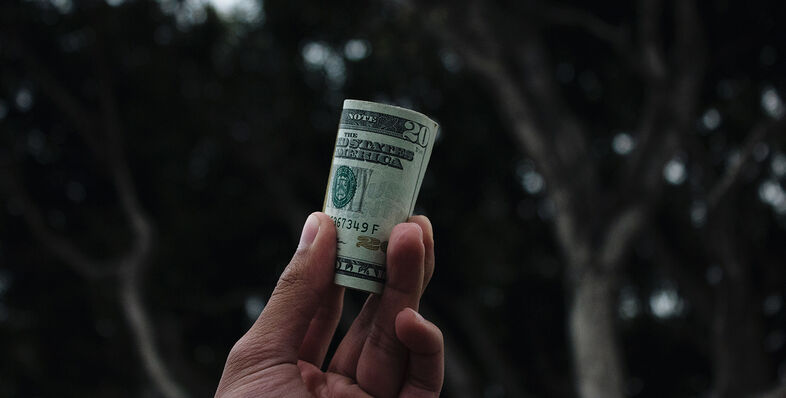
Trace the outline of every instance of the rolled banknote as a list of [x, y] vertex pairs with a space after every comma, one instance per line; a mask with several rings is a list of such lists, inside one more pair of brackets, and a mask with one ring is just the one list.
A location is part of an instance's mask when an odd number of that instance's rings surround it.
[[372, 293], [381, 293], [386, 279], [386, 255], [389, 236], [395, 225], [406, 221], [413, 211], [439, 125], [421, 113], [399, 107], [358, 100], [344, 100], [323, 209], [333, 220], [337, 229], [337, 254], [335, 268], [335, 284]]

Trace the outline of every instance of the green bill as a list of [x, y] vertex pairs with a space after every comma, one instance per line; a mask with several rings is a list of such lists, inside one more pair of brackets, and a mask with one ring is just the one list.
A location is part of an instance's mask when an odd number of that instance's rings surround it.
[[386, 279], [386, 255], [389, 236], [395, 225], [406, 221], [413, 211], [431, 153], [438, 126], [435, 122], [418, 112], [394, 106], [358, 100], [344, 100], [323, 209], [333, 220], [337, 228], [338, 240], [335, 270], [335, 284], [372, 293], [381, 293]]

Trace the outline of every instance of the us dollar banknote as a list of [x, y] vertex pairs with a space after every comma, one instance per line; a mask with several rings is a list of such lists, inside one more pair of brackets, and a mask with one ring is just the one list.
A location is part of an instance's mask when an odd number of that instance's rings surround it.
[[431, 154], [434, 141], [439, 125], [421, 113], [395, 106], [356, 100], [344, 100], [323, 209], [333, 220], [337, 229], [337, 254], [335, 268], [335, 284], [372, 293], [381, 293], [386, 279], [386, 255], [390, 233], [395, 225], [406, 221], [412, 213]]

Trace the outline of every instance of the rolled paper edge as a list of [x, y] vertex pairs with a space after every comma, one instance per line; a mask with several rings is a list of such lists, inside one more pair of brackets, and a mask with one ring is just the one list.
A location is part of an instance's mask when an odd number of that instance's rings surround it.
[[[395, 105], [355, 99], [345, 99], [343, 103], [342, 111], [345, 109], [360, 109], [373, 111], [377, 111], [381, 108], [387, 110], [389, 114], [394, 115], [399, 117], [420, 118], [432, 124], [432, 128], [436, 129], [440, 128], [439, 124], [429, 117], [421, 112]], [[433, 146], [433, 141], [431, 143]]]
[[353, 289], [370, 293], [379, 294], [382, 292], [384, 285], [381, 283], [363, 279], [340, 274], [336, 273], [334, 279], [334, 284]]

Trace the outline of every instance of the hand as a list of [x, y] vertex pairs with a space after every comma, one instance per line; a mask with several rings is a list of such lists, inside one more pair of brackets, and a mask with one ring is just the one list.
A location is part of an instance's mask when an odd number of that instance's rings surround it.
[[325, 373], [320, 369], [341, 315], [344, 289], [333, 284], [336, 243], [336, 231], [332, 220], [324, 213], [312, 213], [306, 222], [297, 251], [282, 275], [265, 308], [250, 330], [236, 343], [230, 352], [215, 397], [437, 397], [442, 387], [444, 359], [443, 338], [440, 330], [417, 313], [420, 298], [434, 271], [433, 233], [430, 222], [423, 216], [411, 217], [408, 223], [399, 224], [392, 230], [387, 253], [387, 283], [381, 295], [372, 294], [344, 337]]

